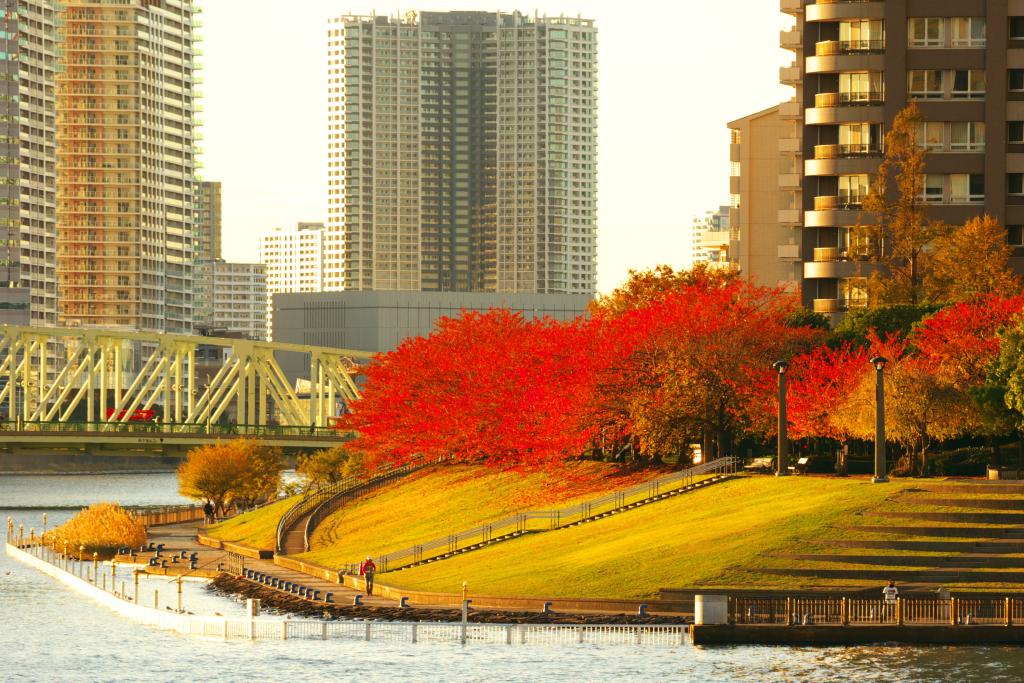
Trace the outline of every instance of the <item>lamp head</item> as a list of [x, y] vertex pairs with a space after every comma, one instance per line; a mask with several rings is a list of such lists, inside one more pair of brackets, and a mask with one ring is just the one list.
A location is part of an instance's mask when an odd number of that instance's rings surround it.
[[887, 359], [881, 356], [872, 357], [869, 362], [879, 371], [883, 370], [888, 361]]
[[785, 374], [789, 364], [788, 361], [780, 360], [773, 363], [772, 366], [780, 375]]

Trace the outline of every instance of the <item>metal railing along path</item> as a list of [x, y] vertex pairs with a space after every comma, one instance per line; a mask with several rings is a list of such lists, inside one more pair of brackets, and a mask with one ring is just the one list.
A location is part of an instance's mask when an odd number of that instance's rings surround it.
[[732, 597], [728, 599], [729, 624], [746, 624], [865, 626], [872, 625], [907, 626], [940, 625], [960, 626], [973, 625], [1024, 625], [1024, 597], [978, 598], [929, 598], [919, 597], [899, 598], [894, 602], [887, 602], [880, 598]]
[[[50, 576], [126, 618], [137, 623], [181, 634], [213, 639], [278, 640], [351, 640], [405, 643], [460, 643], [464, 645], [579, 645], [675, 647], [686, 643], [686, 625], [639, 625], [617, 624], [583, 625], [551, 624], [501, 624], [462, 622], [422, 622], [351, 620], [326, 620], [200, 616], [142, 605], [133, 584], [126, 583], [123, 591], [119, 591], [112, 580], [109, 591], [105, 581], [99, 586], [88, 570], [92, 563], [78, 563], [42, 545], [19, 546], [8, 543], [5, 550], [9, 556]], [[78, 565], [79, 577], [61, 567]]]
[[[391, 571], [432, 558], [450, 554], [462, 549], [531, 531], [553, 530], [588, 520], [604, 514], [683, 489], [696, 483], [701, 475], [735, 473], [740, 462], [737, 458], [726, 457], [663, 476], [653, 480], [560, 509], [532, 511], [516, 514], [466, 530], [444, 536], [374, 558], [379, 572]], [[359, 563], [348, 563], [339, 569], [345, 573], [358, 572]]]
[[305, 515], [312, 513], [318, 517], [311, 526], [312, 514], [304, 528], [304, 549], [309, 551], [309, 542], [312, 531], [318, 524], [344, 502], [356, 496], [379, 488], [433, 463], [416, 460], [408, 464], [395, 468], [382, 471], [368, 478], [354, 477], [347, 477], [333, 484], [308, 492], [279, 519], [276, 532], [276, 553], [284, 553], [287, 535]]

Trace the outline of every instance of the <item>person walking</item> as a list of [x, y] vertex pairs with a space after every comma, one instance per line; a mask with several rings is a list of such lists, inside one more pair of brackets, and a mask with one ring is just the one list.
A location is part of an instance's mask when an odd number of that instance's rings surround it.
[[366, 591], [368, 596], [373, 596], [374, 581], [374, 577], [376, 570], [376, 566], [371, 556], [367, 556], [366, 560], [360, 565], [360, 573], [364, 578], [366, 586]]
[[212, 524], [214, 521], [214, 508], [211, 502], [207, 501], [203, 507], [205, 522], [206, 525]]

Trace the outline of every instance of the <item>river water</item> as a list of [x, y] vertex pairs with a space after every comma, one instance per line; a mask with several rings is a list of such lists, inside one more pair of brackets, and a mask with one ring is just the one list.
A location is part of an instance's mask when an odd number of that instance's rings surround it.
[[[889, 683], [976, 682], [1024, 681], [1024, 649], [969, 647], [926, 648], [895, 646], [828, 648], [761, 647], [671, 648], [648, 647], [445, 645], [350, 641], [214, 641], [160, 632], [124, 620], [35, 571], [0, 554], [0, 680], [5, 681], [335, 681], [356, 676], [376, 681], [603, 681], [664, 680], [706, 682], [729, 681], [873, 681]], [[131, 475], [0, 476], [0, 520], [10, 516], [29, 527], [42, 528], [42, 512], [47, 512], [50, 526], [70, 517], [73, 506], [108, 500], [131, 504], [179, 504], [174, 474], [135, 474]], [[196, 613], [239, 614], [240, 605], [190, 584], [184, 593], [185, 606]], [[164, 604], [171, 604], [175, 589], [163, 579], [151, 579]]]

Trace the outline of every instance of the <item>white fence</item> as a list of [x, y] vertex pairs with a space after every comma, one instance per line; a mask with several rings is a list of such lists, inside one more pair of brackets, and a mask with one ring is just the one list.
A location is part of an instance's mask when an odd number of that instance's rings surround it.
[[685, 643], [686, 627], [682, 625], [624, 625], [486, 624], [467, 622], [410, 622], [322, 620], [256, 618], [252, 619], [189, 615], [151, 608], [128, 601], [43, 559], [39, 546], [21, 548], [8, 543], [5, 550], [9, 556], [52, 577], [125, 617], [138, 623], [183, 634], [220, 639], [307, 639], [326, 640], [337, 639], [418, 643], [433, 643], [551, 645], [588, 644], [611, 645], [677, 646]]

